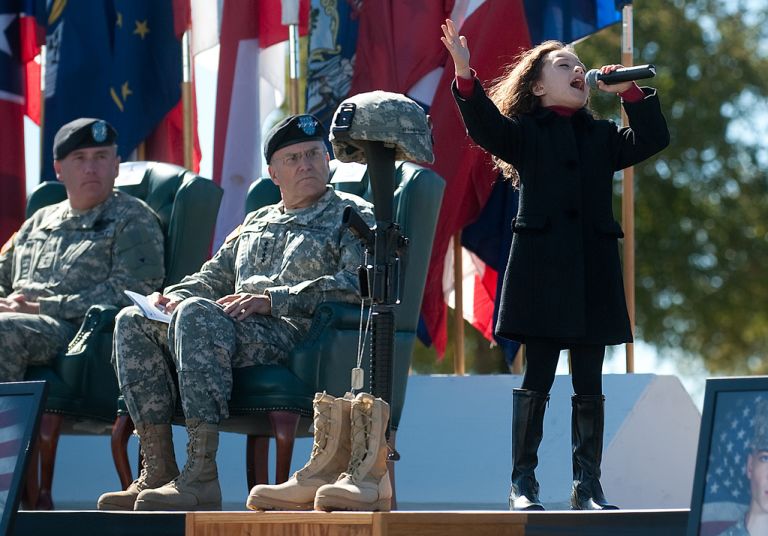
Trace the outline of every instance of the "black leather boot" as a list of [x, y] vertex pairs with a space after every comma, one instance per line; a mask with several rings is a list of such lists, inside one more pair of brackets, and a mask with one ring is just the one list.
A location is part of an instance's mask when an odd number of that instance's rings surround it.
[[605, 397], [601, 395], [573, 395], [572, 400], [572, 437], [573, 485], [571, 497], [571, 509], [576, 510], [614, 510], [619, 508], [607, 502], [600, 483], [604, 428], [604, 403]]
[[549, 395], [530, 390], [513, 389], [512, 448], [513, 465], [509, 501], [509, 510], [545, 510], [539, 499], [539, 486], [534, 473], [538, 463], [537, 451], [543, 436], [543, 422], [546, 405], [549, 399]]

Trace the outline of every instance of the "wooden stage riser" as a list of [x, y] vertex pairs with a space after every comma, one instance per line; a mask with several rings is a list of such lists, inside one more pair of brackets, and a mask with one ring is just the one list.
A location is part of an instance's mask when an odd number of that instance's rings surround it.
[[553, 511], [525, 513], [499, 510], [479, 511], [398, 511], [387, 513], [355, 512], [191, 512], [116, 512], [82, 511], [19, 512], [12, 536], [124, 536], [128, 534], [146, 536], [426, 536], [612, 536], [685, 535], [689, 514], [687, 510], [623, 510], [607, 512], [587, 512]]
[[413, 512], [373, 513], [326, 513], [318, 512], [296, 513], [268, 512], [232, 512], [212, 513], [187, 513], [185, 536], [467, 536], [524, 536], [527, 516], [523, 514], [516, 514], [489, 512], [477, 513]]

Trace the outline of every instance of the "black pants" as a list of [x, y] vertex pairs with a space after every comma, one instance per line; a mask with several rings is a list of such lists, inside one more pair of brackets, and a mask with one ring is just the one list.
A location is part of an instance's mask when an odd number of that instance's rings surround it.
[[[556, 341], [545, 339], [529, 339], [526, 344], [526, 357], [527, 367], [523, 379], [522, 388], [543, 393], [549, 393], [554, 382], [555, 374], [562, 345]], [[582, 395], [602, 395], [602, 369], [605, 351], [605, 345], [574, 345], [569, 348], [571, 352], [572, 384], [575, 394]]]

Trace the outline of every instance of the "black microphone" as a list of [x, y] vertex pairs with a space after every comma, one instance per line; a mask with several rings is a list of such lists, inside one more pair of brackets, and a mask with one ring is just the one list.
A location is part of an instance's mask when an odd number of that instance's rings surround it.
[[605, 84], [610, 85], [630, 81], [652, 78], [656, 75], [656, 67], [652, 64], [621, 68], [606, 74], [601, 74], [598, 69], [592, 69], [587, 72], [585, 76], [585, 81], [591, 88], [596, 89], [598, 81], [603, 81]]

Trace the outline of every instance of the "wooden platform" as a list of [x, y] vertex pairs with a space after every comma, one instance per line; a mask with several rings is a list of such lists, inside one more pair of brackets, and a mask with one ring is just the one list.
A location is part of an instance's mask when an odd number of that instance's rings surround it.
[[349, 512], [200, 512], [186, 514], [185, 536], [429, 536], [520, 536], [543, 535], [646, 536], [650, 534], [663, 534], [667, 536], [684, 536], [689, 510], [636, 510], [605, 512], [540, 512], [530, 513], [490, 511], [428, 512], [355, 513]]

